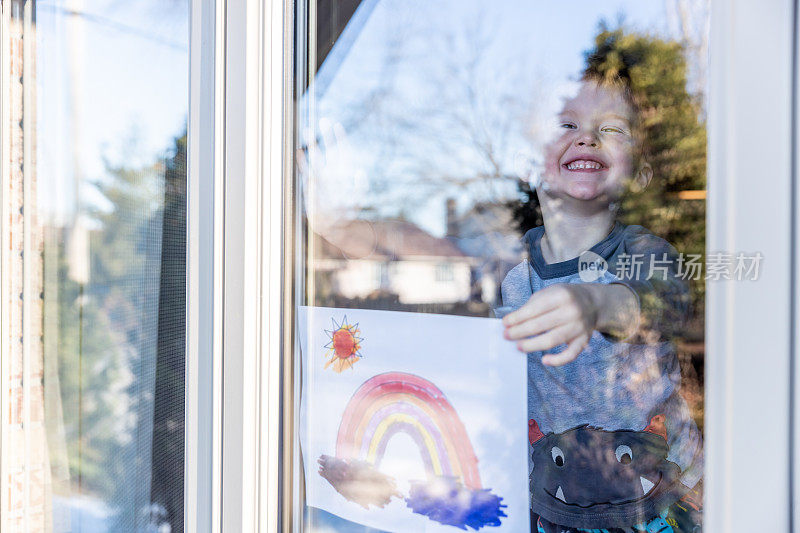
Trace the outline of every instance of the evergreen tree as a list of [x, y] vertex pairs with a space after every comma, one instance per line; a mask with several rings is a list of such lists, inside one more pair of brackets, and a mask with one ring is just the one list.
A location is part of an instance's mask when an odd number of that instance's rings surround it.
[[157, 525], [168, 520], [172, 531], [182, 531], [183, 503], [185, 351], [186, 157], [186, 133], [176, 138], [166, 159], [137, 167], [107, 165], [106, 176], [93, 184], [105, 200], [84, 208], [91, 219], [89, 258], [91, 266], [87, 283], [72, 280], [63, 230], [55, 233], [60, 236], [50, 259], [58, 261], [57, 299], [58, 351], [58, 376], [71, 490], [99, 497], [112, 509], [114, 530], [138, 530], [150, 523]]
[[[706, 190], [706, 127], [701, 118], [701, 100], [687, 91], [687, 62], [684, 48], [679, 42], [626, 31], [621, 28], [611, 29], [601, 23], [593, 48], [586, 53], [586, 73], [609, 79], [620, 78], [629, 84], [639, 109], [644, 139], [643, 158], [653, 167], [653, 179], [645, 190], [628, 194], [621, 205], [620, 220], [628, 224], [640, 224], [672, 244], [683, 254], [705, 254], [705, 201], [681, 199], [678, 194], [684, 191]], [[691, 283], [694, 321], [691, 336], [701, 336], [703, 331], [704, 283]]]

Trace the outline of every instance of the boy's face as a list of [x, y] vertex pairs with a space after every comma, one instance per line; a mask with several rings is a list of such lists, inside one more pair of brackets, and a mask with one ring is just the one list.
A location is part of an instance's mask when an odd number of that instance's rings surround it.
[[557, 121], [553, 140], [545, 147], [545, 166], [542, 185], [551, 196], [572, 198], [591, 202], [610, 203], [620, 198], [638, 170], [634, 168], [634, 155], [635, 142], [632, 129], [633, 111], [618, 88], [600, 86], [593, 81], [583, 83], [577, 95], [566, 101]]

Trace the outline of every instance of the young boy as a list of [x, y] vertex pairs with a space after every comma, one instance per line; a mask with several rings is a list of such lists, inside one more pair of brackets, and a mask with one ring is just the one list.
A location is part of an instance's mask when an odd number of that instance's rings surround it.
[[636, 104], [626, 83], [586, 76], [577, 95], [566, 101], [559, 118], [557, 136], [545, 149], [545, 170], [537, 187], [544, 223], [523, 237], [531, 258], [511, 269], [502, 285], [503, 306], [514, 310], [503, 318], [506, 339], [515, 340], [519, 349], [528, 354], [528, 393], [532, 530], [546, 533], [601, 528], [619, 531], [698, 531], [700, 527], [699, 486], [703, 465], [701, 436], [680, 394], [680, 368], [669, 336], [682, 329], [688, 310], [688, 290], [678, 273], [677, 253], [671, 245], [639, 226], [625, 226], [615, 220], [618, 203], [628, 191], [645, 188], [653, 172], [643, 159]]

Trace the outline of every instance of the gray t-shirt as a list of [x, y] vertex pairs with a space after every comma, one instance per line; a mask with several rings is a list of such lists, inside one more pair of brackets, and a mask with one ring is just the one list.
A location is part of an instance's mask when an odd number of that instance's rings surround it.
[[[619, 339], [594, 331], [589, 343], [575, 361], [559, 367], [541, 365], [542, 352], [528, 353], [528, 397], [531, 482], [531, 510], [552, 522], [575, 527], [625, 527], [661, 512], [701, 479], [703, 467], [702, 438], [679, 391], [681, 378], [676, 352], [670, 338], [684, 328], [688, 313], [688, 289], [679, 272], [680, 266], [675, 248], [640, 226], [616, 223], [610, 234], [589, 250], [607, 262], [607, 269], [596, 272], [596, 283], [621, 283], [633, 289], [639, 300], [641, 311], [640, 332], [632, 338]], [[548, 265], [542, 257], [540, 243], [544, 228], [536, 227], [523, 237], [531, 258], [511, 269], [501, 286], [505, 312], [521, 307], [535, 291], [557, 283], [582, 283], [578, 258]], [[560, 345], [547, 353], [559, 353], [566, 345]]]

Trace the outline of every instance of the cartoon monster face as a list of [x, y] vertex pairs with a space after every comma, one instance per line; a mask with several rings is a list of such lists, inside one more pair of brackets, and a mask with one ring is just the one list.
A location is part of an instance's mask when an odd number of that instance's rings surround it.
[[560, 433], [542, 434], [534, 420], [529, 430], [532, 452], [531, 494], [533, 510], [558, 523], [570, 516], [578, 517], [590, 515], [629, 516], [631, 524], [657, 500], [675, 490], [681, 471], [676, 464], [666, 459], [669, 450], [663, 416], [657, 415], [643, 431], [626, 430], [608, 431], [586, 425], [579, 426]]

